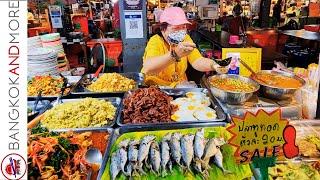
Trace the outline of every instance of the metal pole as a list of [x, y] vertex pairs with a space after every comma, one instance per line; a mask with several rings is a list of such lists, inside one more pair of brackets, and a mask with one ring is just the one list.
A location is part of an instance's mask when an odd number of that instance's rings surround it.
[[320, 80], [319, 82], [318, 95], [317, 104], [316, 119], [320, 119]]
[[[318, 87], [318, 92], [317, 103], [316, 118], [316, 119], [320, 119], [320, 79], [318, 76], [318, 84], [319, 82]], [[320, 53], [319, 56], [318, 66], [320, 66]], [[319, 70], [320, 72], [320, 67], [318, 67], [318, 73], [320, 73]]]
[[[125, 8], [124, 2], [126, 0], [120, 0], [119, 2], [120, 18], [120, 24], [121, 34], [123, 46], [123, 66], [124, 72], [140, 72], [140, 71], [142, 67], [142, 59], [147, 41], [147, 31], [146, 4], [146, 0], [139, 0], [142, 5], [141, 9], [133, 10], [129, 10]], [[134, 16], [139, 16], [139, 20], [142, 20], [142, 27], [138, 27], [133, 25], [135, 27], [131, 27], [128, 20]], [[139, 32], [143, 31], [143, 36], [141, 37], [128, 37], [126, 33], [131, 31], [132, 28], [139, 28]], [[142, 15], [131, 15], [135, 13], [138, 13]], [[126, 24], [126, 20], [127, 22], [127, 27]]]

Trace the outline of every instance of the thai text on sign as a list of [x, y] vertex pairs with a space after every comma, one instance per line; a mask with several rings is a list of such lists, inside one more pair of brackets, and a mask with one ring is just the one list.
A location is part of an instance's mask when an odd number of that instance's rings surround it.
[[288, 121], [284, 119], [281, 119], [281, 113], [280, 109], [277, 110], [270, 113], [263, 110], [260, 110], [256, 113], [247, 112], [243, 118], [233, 117], [233, 123], [229, 128], [228, 126], [228, 130], [232, 135], [232, 137], [228, 143], [238, 148], [236, 149], [235, 155], [237, 162], [242, 163], [248, 163], [252, 161], [254, 157], [276, 157], [280, 156], [282, 151], [282, 147], [285, 142], [283, 135], [284, 128], [288, 125]]

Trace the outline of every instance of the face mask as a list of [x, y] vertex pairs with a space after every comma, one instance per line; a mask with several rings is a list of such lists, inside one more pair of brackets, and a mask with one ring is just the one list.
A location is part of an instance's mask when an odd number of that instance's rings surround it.
[[187, 33], [187, 31], [185, 30], [179, 30], [181, 31], [176, 31], [169, 34], [168, 36], [168, 40], [169, 42], [174, 44], [178, 44], [183, 41]]

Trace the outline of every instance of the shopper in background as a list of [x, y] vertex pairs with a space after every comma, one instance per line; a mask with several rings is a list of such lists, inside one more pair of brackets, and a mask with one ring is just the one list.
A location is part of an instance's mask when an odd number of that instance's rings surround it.
[[[143, 58], [143, 65], [142, 72], [145, 73], [146, 77], [145, 81], [147, 85], [155, 85], [175, 87], [177, 85], [187, 81], [186, 73], [185, 72], [189, 62], [192, 66], [195, 69], [202, 72], [211, 71], [215, 70], [221, 73], [226, 73], [228, 69], [225, 67], [221, 67], [214, 62], [213, 60], [202, 57], [189, 35], [187, 35], [187, 24], [191, 24], [187, 20], [184, 11], [178, 7], [171, 7], [164, 10], [160, 17], [160, 33], [151, 37], [145, 49], [145, 52]], [[177, 44], [172, 43], [173, 39]]]
[[236, 0], [236, 5], [234, 6], [232, 11], [234, 16], [240, 16], [242, 14], [243, 10], [243, 9], [240, 3], [240, 0]]
[[218, 24], [222, 25], [221, 26], [221, 29], [225, 31], [228, 31], [229, 26], [228, 25], [228, 21], [227, 12], [223, 12], [223, 16], [221, 18], [220, 16], [218, 20]]
[[243, 9], [240, 3], [240, 0], [237, 0], [237, 3], [233, 8], [232, 14], [233, 12], [233, 17], [230, 21], [229, 26], [229, 33], [233, 34], [234, 35], [239, 35], [244, 33], [245, 32], [245, 28], [243, 20], [241, 16], [242, 12], [243, 14]]
[[273, 10], [273, 23], [274, 21], [273, 25], [275, 26], [279, 26], [280, 25], [281, 13], [281, 8], [282, 0], [278, 0], [276, 4], [274, 5]]

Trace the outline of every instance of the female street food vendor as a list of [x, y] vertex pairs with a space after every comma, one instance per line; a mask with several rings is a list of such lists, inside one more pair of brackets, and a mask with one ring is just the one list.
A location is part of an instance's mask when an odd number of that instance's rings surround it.
[[219, 73], [225, 73], [227, 69], [226, 67], [221, 67], [212, 60], [207, 58], [202, 57], [189, 35], [187, 35], [187, 24], [191, 24], [187, 20], [184, 11], [178, 7], [171, 7], [164, 10], [160, 17], [160, 27], [161, 33], [150, 38], [145, 50], [143, 58], [143, 65], [142, 72], [146, 74], [145, 81], [147, 85], [154, 85], [175, 87], [177, 85], [188, 80], [185, 73], [189, 61], [194, 69], [202, 72], [206, 72], [215, 70]]

